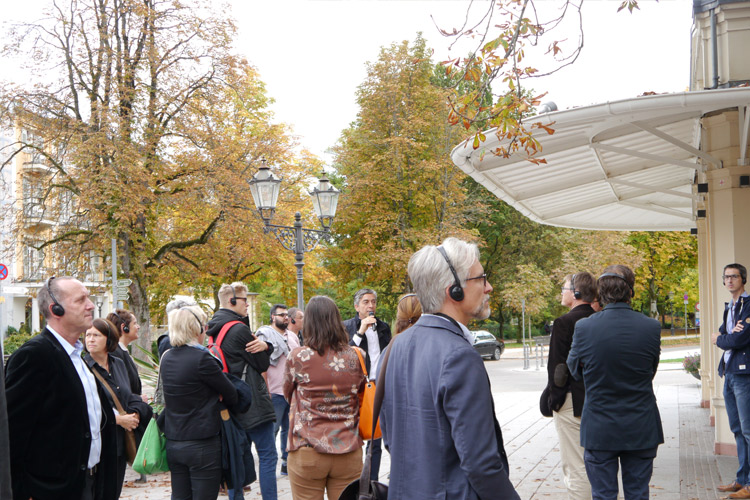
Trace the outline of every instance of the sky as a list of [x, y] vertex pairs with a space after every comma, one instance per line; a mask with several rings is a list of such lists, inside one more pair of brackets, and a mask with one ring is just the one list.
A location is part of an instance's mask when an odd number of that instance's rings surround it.
[[[335, 144], [341, 134], [357, 117], [356, 90], [366, 77], [366, 63], [376, 61], [381, 48], [405, 40], [414, 41], [417, 32], [422, 32], [437, 61], [464, 56], [469, 50], [467, 44], [448, 51], [450, 41], [439, 34], [435, 24], [446, 30], [452, 30], [463, 22], [469, 2], [447, 0], [229, 0], [238, 28], [236, 49], [257, 67], [269, 94], [275, 101], [272, 107], [277, 121], [287, 123], [301, 145], [330, 163], [331, 157], [326, 151]], [[620, 0], [586, 0], [583, 5], [584, 50], [575, 63], [552, 76], [527, 82], [537, 93], [549, 92], [544, 101], [552, 100], [562, 109], [633, 97], [646, 92], [680, 92], [688, 89], [690, 68], [691, 0], [640, 0], [640, 9], [631, 14], [617, 11]], [[46, 1], [32, 0], [11, 3], [6, 0], [2, 15], [6, 20], [32, 17]], [[560, 4], [560, 0], [537, 0], [536, 5], [541, 16], [550, 15]], [[577, 34], [571, 30], [567, 36], [574, 41]], [[479, 0], [475, 9], [484, 8], [485, 2]], [[537, 65], [532, 55], [530, 64]]]

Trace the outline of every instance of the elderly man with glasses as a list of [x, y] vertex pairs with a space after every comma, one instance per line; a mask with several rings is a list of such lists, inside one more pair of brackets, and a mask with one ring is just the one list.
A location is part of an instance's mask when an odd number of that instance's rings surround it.
[[725, 266], [722, 277], [724, 285], [733, 298], [725, 307], [722, 324], [717, 332], [712, 335], [712, 342], [724, 351], [718, 369], [719, 376], [725, 377], [724, 388], [725, 406], [731, 429], [735, 436], [739, 465], [735, 481], [727, 485], [719, 486], [718, 491], [731, 492], [727, 497], [734, 499], [750, 499], [750, 300], [746, 291], [747, 271], [745, 267], [736, 263]]

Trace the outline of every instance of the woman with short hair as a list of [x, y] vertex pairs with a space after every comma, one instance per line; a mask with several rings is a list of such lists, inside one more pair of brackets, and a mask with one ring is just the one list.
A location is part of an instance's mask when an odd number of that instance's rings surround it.
[[197, 305], [172, 311], [168, 319], [169, 338], [172, 348], [164, 353], [159, 367], [165, 402], [164, 432], [167, 440], [166, 447], [167, 461], [170, 468], [173, 500], [194, 499], [214, 499], [218, 497], [222, 471], [220, 431], [221, 427], [220, 412], [222, 408], [220, 401], [232, 407], [237, 401], [237, 392], [234, 386], [223, 373], [221, 362], [214, 357], [203, 344], [205, 337], [206, 315]]
[[288, 444], [288, 471], [293, 497], [297, 500], [322, 500], [326, 491], [329, 499], [337, 499], [349, 483], [359, 478], [362, 468], [362, 440], [359, 435], [359, 397], [363, 394], [366, 381], [355, 347], [348, 346], [348, 338], [337, 306], [328, 296], [318, 296], [311, 298], [305, 311], [304, 346], [291, 351], [287, 360], [284, 385], [284, 395], [290, 404], [290, 426]]
[[120, 414], [113, 397], [109, 390], [104, 391], [107, 397], [107, 404], [114, 409], [115, 418], [117, 426], [117, 497], [119, 497], [123, 484], [127, 460], [126, 455], [126, 431], [134, 431], [139, 428], [142, 434], [152, 417], [152, 410], [150, 406], [142, 401], [138, 395], [132, 393], [126, 368], [124, 362], [110, 354], [117, 348], [119, 335], [114, 325], [108, 320], [98, 318], [93, 320], [93, 326], [85, 332], [85, 345], [87, 352], [83, 358], [90, 368], [101, 377], [115, 395], [126, 414]]

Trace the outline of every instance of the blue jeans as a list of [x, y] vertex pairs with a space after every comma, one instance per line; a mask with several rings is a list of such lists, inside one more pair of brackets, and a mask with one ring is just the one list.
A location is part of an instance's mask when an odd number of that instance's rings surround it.
[[652, 476], [654, 459], [657, 453], [657, 447], [652, 449], [623, 451], [593, 450], [585, 449], [584, 454], [584, 461], [588, 478], [591, 485], [592, 500], [616, 500], [618, 495], [618, 482], [617, 478], [619, 465], [622, 469], [622, 480], [625, 500], [649, 500], [649, 482]]
[[[259, 476], [262, 500], [277, 500], [276, 466], [278, 457], [276, 452], [274, 435], [273, 431], [274, 425], [274, 421], [270, 421], [245, 430], [248, 440], [252, 446], [254, 442], [259, 459]], [[230, 500], [242, 500], [244, 497], [241, 488], [236, 490], [231, 489], [227, 491]]]
[[282, 462], [286, 463], [288, 454], [287, 447], [289, 424], [289, 414], [290, 406], [283, 395], [275, 394], [271, 395], [276, 416], [276, 420], [273, 427], [274, 441], [279, 430], [281, 428], [280, 445], [280, 449]]
[[749, 485], [750, 465], [750, 375], [725, 374], [724, 392], [725, 406], [731, 430], [735, 436], [739, 466], [735, 480], [742, 485]]

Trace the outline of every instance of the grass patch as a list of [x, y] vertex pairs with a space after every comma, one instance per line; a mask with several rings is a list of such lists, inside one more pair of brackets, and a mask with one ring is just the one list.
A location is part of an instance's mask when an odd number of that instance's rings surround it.
[[683, 363], [684, 359], [685, 358], [674, 358], [676, 359], [672, 359], [660, 360], [660, 363]]

